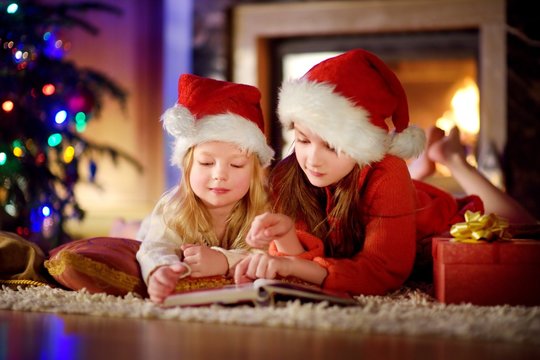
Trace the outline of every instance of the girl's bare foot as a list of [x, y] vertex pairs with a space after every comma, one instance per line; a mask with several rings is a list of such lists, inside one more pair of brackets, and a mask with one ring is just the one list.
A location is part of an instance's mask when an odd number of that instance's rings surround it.
[[443, 130], [439, 128], [435, 127], [431, 127], [428, 131], [427, 136], [427, 141], [426, 148], [422, 154], [409, 165], [409, 170], [413, 179], [420, 180], [425, 178], [431, 175], [435, 172], [435, 163], [428, 155], [429, 150], [432, 146], [434, 144], [440, 141], [444, 138], [445, 134]]
[[466, 162], [466, 158], [465, 149], [461, 142], [460, 133], [459, 128], [455, 127], [449, 131], [448, 136], [444, 136], [433, 143], [427, 150], [427, 156], [432, 163], [439, 163], [449, 168], [450, 168], [457, 163], [462, 164]]

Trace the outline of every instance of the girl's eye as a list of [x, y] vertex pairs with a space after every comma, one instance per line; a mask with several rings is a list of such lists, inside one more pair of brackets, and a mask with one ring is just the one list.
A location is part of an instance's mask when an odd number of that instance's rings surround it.
[[326, 148], [331, 151], [334, 152], [336, 152], [335, 148], [329, 144], [326, 144]]
[[296, 137], [296, 141], [300, 143], [306, 144], [309, 143], [309, 140], [305, 138], [298, 137], [297, 139]]
[[199, 165], [204, 166], [210, 166], [214, 163], [210, 162], [200, 161], [199, 162], [198, 161]]
[[232, 164], [230, 165], [234, 168], [242, 168], [246, 165], [244, 164]]

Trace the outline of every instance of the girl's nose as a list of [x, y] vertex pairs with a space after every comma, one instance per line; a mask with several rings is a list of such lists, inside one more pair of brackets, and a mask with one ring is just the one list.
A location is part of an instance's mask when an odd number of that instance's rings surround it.
[[217, 165], [214, 168], [213, 172], [212, 177], [214, 180], [226, 180], [227, 176], [227, 172], [225, 168], [223, 166]]
[[313, 146], [308, 153], [307, 160], [309, 165], [313, 167], [317, 167], [321, 165], [322, 159], [321, 149], [317, 146]]

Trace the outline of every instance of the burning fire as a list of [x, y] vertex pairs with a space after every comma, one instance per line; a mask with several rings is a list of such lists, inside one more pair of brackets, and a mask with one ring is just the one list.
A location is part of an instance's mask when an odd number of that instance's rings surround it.
[[[451, 108], [444, 113], [436, 122], [436, 126], [442, 129], [447, 133], [456, 125], [460, 130], [463, 144], [467, 147], [474, 148], [480, 125], [479, 106], [479, 91], [475, 81], [470, 78], [464, 78], [462, 84], [454, 94], [451, 100]], [[450, 176], [450, 171], [446, 168], [437, 164], [437, 169], [443, 176]], [[467, 161], [473, 165], [477, 166], [476, 158], [472, 152], [468, 152]]]
[[454, 94], [451, 101], [451, 109], [447, 111], [436, 121], [436, 125], [445, 131], [449, 131], [452, 127], [457, 126], [460, 130], [462, 134], [467, 135], [467, 137], [474, 137], [478, 134], [480, 125], [479, 112], [479, 91], [475, 81], [470, 78], [466, 78], [463, 82], [463, 84]]

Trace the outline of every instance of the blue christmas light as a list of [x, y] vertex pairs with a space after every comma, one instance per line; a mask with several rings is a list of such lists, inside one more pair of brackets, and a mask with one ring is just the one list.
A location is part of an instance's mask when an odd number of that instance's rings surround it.
[[41, 207], [41, 212], [44, 217], [49, 217], [51, 214], [51, 208], [49, 206], [45, 205]]
[[42, 229], [43, 223], [44, 218], [39, 208], [32, 208], [30, 212], [30, 230], [35, 233], [40, 233]]
[[54, 210], [52, 206], [47, 203], [42, 204], [42, 205], [32, 208], [30, 212], [30, 230], [35, 233], [40, 233], [44, 234], [49, 229], [51, 225], [51, 221], [53, 220]]
[[4, 152], [0, 152], [0, 166], [4, 165], [7, 161], [7, 154]]

